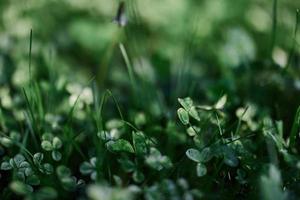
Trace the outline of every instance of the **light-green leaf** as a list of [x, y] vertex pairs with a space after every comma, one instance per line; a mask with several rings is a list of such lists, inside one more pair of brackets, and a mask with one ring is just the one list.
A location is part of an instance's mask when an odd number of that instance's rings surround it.
[[32, 187], [28, 185], [23, 183], [24, 182], [19, 181], [15, 181], [10, 184], [10, 189], [14, 191], [16, 193], [20, 195], [25, 195], [30, 193], [33, 192], [33, 188]]
[[34, 164], [36, 165], [40, 165], [44, 157], [44, 155], [42, 153], [38, 152], [39, 153], [35, 153], [33, 157]]
[[12, 167], [9, 162], [4, 161], [4, 162], [1, 163], [1, 170], [8, 170], [12, 169]]
[[84, 161], [86, 162], [83, 162], [80, 166], [80, 172], [85, 175], [87, 174], [91, 174], [94, 170], [94, 168], [91, 163]]
[[51, 156], [52, 154], [52, 158], [56, 161], [57, 161], [61, 160], [62, 156], [62, 154], [58, 151], [54, 150], [53, 152], [52, 150]]
[[189, 124], [189, 117], [188, 113], [185, 109], [181, 108], [180, 107], [177, 111], [178, 116], [180, 120], [182, 123], [182, 124], [186, 125]]
[[197, 172], [197, 176], [201, 177], [207, 174], [207, 169], [205, 165], [201, 163], [198, 163], [196, 168]]
[[187, 150], [186, 153], [187, 157], [192, 160], [196, 162], [200, 162], [202, 161], [202, 157], [200, 151], [196, 149], [191, 148]]
[[52, 141], [52, 144], [53, 148], [58, 149], [60, 149], [62, 146], [62, 142], [58, 137], [54, 137]]
[[223, 109], [227, 101], [227, 95], [223, 95], [225, 96], [222, 96], [214, 106], [214, 108], [218, 110]]
[[189, 115], [198, 121], [200, 121], [200, 118], [195, 106], [194, 105], [192, 99], [189, 97], [183, 99], [179, 98], [178, 100], [179, 102], [186, 112], [188, 112]]
[[179, 98], [178, 99], [178, 100], [181, 105], [184, 109], [188, 111], [189, 110], [190, 110], [193, 105], [193, 102], [191, 98], [189, 97], [183, 99]]
[[44, 140], [43, 142], [42, 140], [41, 147], [46, 151], [50, 151], [54, 148], [53, 147], [50, 141]]
[[116, 141], [110, 141], [106, 143], [106, 145], [108, 149], [109, 150], [113, 152], [125, 152], [134, 153], [134, 150], [132, 146], [128, 141], [123, 139], [120, 139]]

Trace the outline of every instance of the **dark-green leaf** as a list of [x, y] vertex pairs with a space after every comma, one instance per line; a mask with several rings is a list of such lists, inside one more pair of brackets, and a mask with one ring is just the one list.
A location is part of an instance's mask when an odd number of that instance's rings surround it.
[[132, 146], [128, 141], [123, 139], [120, 139], [116, 141], [110, 141], [106, 143], [106, 145], [108, 149], [109, 150], [113, 152], [125, 152], [134, 153], [134, 150]]

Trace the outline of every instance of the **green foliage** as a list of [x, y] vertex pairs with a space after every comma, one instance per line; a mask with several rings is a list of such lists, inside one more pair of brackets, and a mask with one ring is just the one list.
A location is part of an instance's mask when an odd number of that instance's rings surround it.
[[[152, 0], [134, 1], [116, 1], [96, 0], [26, 1], [26, 6], [18, 1], [2, 0], [0, 6], [1, 19], [0, 26], [0, 199], [21, 199], [32, 200], [65, 199], [125, 200], [130, 199], [161, 200], [226, 199], [300, 199], [300, 182], [299, 129], [300, 125], [299, 22], [299, 2], [294, 0], [276, 1], [261, 0], [243, 1], [230, 0], [214, 1], [209, 0], [195, 1]], [[126, 27], [112, 22], [120, 5], [119, 15], [127, 19]]]

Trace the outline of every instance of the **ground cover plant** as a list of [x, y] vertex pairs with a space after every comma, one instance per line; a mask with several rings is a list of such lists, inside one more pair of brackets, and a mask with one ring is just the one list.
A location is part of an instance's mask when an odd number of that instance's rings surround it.
[[299, 2], [293, 0], [279, 1], [258, 0], [244, 1], [228, 0], [176, 1], [170, 0], [116, 1], [92, 0], [87, 3], [83, 0], [45, 1], [29, 0], [25, 2], [3, 0], [0, 4], [1, 19], [0, 30], [0, 199], [22, 199], [35, 200], [58, 199], [90, 199], [101, 200], [144, 199], [148, 200], [165, 199], [279, 199], [300, 199], [300, 137], [300, 56], [298, 27], [300, 20]]

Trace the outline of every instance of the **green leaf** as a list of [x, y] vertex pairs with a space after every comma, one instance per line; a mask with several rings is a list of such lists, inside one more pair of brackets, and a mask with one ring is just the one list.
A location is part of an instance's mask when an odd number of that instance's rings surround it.
[[56, 190], [50, 187], [44, 187], [36, 191], [35, 192], [36, 199], [46, 200], [55, 199], [57, 198], [58, 194]]
[[23, 161], [25, 161], [25, 157], [23, 155], [19, 154], [18, 153], [15, 157], [14, 155], [13, 161], [14, 159], [14, 163], [15, 163], [17, 167], [21, 167], [20, 166]]
[[191, 148], [186, 151], [186, 156], [187, 154], [188, 158], [196, 162], [208, 162], [213, 157], [213, 153], [210, 148], [206, 147], [208, 148], [204, 148], [201, 152], [199, 150]]
[[3, 146], [8, 148], [9, 147], [13, 144], [13, 142], [10, 138], [4, 137], [0, 137], [0, 142]]
[[53, 139], [53, 134], [49, 133], [44, 133], [42, 136], [42, 140], [52, 141]]
[[201, 163], [198, 163], [196, 168], [197, 174], [197, 176], [201, 177], [207, 174], [207, 169], [205, 165]]
[[12, 167], [9, 162], [8, 162], [5, 161], [1, 163], [1, 168], [0, 166], [1, 170], [8, 170], [12, 169]]
[[26, 182], [26, 183], [30, 185], [34, 185], [35, 186], [40, 184], [40, 180], [39, 179], [36, 175], [34, 175], [27, 177]]
[[134, 171], [133, 175], [133, 179], [136, 183], [140, 183], [144, 181], [144, 177], [145, 178], [143, 173], [137, 170], [135, 171]]
[[71, 173], [70, 169], [63, 165], [61, 165], [56, 168], [56, 172], [59, 178], [60, 177], [66, 177], [71, 175]]
[[108, 130], [117, 129], [121, 128], [124, 124], [122, 120], [116, 119], [111, 119], [113, 120], [109, 120], [106, 124], [106, 127]]
[[233, 149], [227, 146], [225, 146], [221, 149], [223, 149], [224, 161], [225, 164], [231, 167], [237, 167], [239, 163], [239, 161], [234, 152]]
[[132, 146], [128, 141], [123, 139], [120, 139], [116, 141], [110, 141], [106, 143], [106, 145], [108, 149], [109, 150], [113, 152], [125, 152], [134, 153], [134, 150]]
[[200, 121], [200, 118], [197, 109], [196, 111], [196, 107], [193, 106], [193, 108], [192, 106], [190, 110], [188, 110], [189, 115], [198, 121]]
[[141, 132], [132, 132], [133, 143], [135, 150], [136, 154], [139, 155], [144, 155], [148, 152], [147, 151], [146, 139], [143, 133]]
[[207, 147], [205, 148], [201, 151], [201, 162], [207, 162], [211, 160], [213, 156], [213, 150], [212, 152], [211, 148]]
[[160, 161], [161, 165], [165, 168], [168, 169], [172, 167], [173, 167], [173, 163], [172, 162], [168, 156], [161, 156]]
[[282, 183], [280, 171], [278, 170], [276, 166], [272, 165], [270, 167], [267, 175], [263, 175], [261, 178], [260, 185], [261, 189], [262, 199], [269, 200], [282, 200], [287, 199], [287, 194], [283, 191], [282, 187]]
[[223, 95], [225, 96], [222, 96], [214, 106], [215, 109], [219, 110], [223, 109], [227, 101], [227, 95]]
[[200, 121], [200, 118], [195, 106], [194, 107], [193, 102], [191, 98], [189, 97], [183, 99], [179, 98], [178, 100], [179, 102], [186, 112], [188, 112], [189, 115], [198, 121]]
[[42, 153], [38, 152], [39, 153], [35, 153], [33, 157], [34, 164], [36, 165], [40, 165], [44, 157], [44, 155]]
[[193, 105], [193, 100], [189, 97], [183, 99], [179, 98], [178, 99], [178, 100], [182, 107], [187, 111], [189, 111]]
[[30, 176], [33, 175], [34, 172], [33, 172], [32, 168], [29, 167], [25, 169], [25, 174], [26, 176]]
[[52, 154], [52, 158], [56, 161], [60, 161], [62, 157], [62, 154], [58, 151], [54, 150], [53, 152], [52, 150], [51, 156]]
[[94, 170], [94, 168], [91, 163], [84, 161], [86, 162], [83, 162], [80, 166], [80, 172], [84, 175], [91, 174]]
[[54, 137], [52, 143], [53, 148], [58, 149], [60, 149], [62, 146], [62, 142], [58, 137]]
[[43, 142], [42, 140], [41, 147], [46, 151], [52, 151], [53, 149], [52, 145], [50, 141], [44, 140]]
[[189, 126], [191, 127], [187, 128], [187, 131], [188, 135], [194, 137], [192, 136], [198, 135], [196, 134], [200, 132], [200, 128], [199, 128], [195, 126]]
[[25, 176], [24, 172], [20, 171], [17, 171], [16, 175], [17, 179], [23, 182], [25, 181]]
[[29, 193], [33, 192], [33, 188], [32, 187], [28, 185], [23, 183], [24, 182], [17, 181], [13, 181], [10, 185], [10, 189], [16, 193], [17, 194], [22, 195], [31, 194]]
[[196, 162], [202, 162], [202, 157], [200, 151], [196, 149], [191, 148], [187, 150], [186, 153], [187, 157], [192, 160]]
[[53, 166], [51, 164], [47, 163], [45, 163], [44, 165], [43, 163], [44, 172], [49, 175], [53, 173]]
[[189, 117], [188, 113], [185, 109], [181, 108], [180, 107], [177, 111], [178, 116], [180, 120], [182, 123], [182, 124], [186, 125], [189, 124]]
[[76, 178], [74, 177], [70, 177], [66, 176], [68, 177], [62, 177], [60, 180], [64, 188], [68, 189], [66, 190], [71, 190], [75, 188], [76, 186]]
[[154, 169], [155, 169], [159, 171], [163, 169], [164, 168], [171, 168], [173, 165], [170, 159], [166, 156], [162, 156], [160, 152], [160, 151], [153, 147], [151, 147], [150, 150], [150, 155], [147, 156], [145, 161], [147, 165]]
[[124, 171], [129, 173], [134, 171], [136, 168], [135, 164], [131, 161], [129, 159], [121, 158], [122, 159], [118, 159], [118, 161], [121, 165], [121, 166]]

